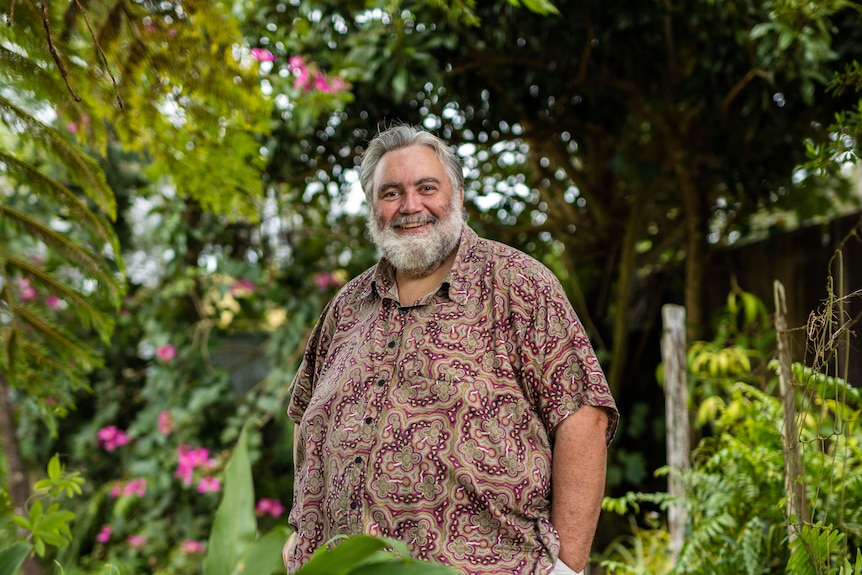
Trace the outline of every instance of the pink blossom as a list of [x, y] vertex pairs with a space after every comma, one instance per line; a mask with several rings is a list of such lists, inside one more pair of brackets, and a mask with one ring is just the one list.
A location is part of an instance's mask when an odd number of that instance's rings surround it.
[[195, 540], [186, 540], [181, 543], [180, 550], [183, 553], [188, 555], [202, 553], [206, 550], [204, 546], [201, 542]]
[[311, 86], [311, 77], [305, 69], [301, 69], [297, 75], [294, 83], [294, 87], [299, 88], [305, 90], [310, 90]]
[[177, 448], [178, 460], [178, 465], [175, 476], [181, 479], [184, 484], [191, 485], [193, 481], [194, 470], [199, 467], [209, 469], [215, 467], [216, 461], [209, 458], [209, 450], [205, 448], [191, 448], [186, 445], [182, 445]]
[[167, 409], [160, 412], [157, 425], [158, 431], [164, 435], [168, 435], [172, 432], [173, 428], [173, 422], [171, 413]]
[[122, 482], [115, 482], [112, 486], [110, 492], [110, 496], [115, 499], [121, 496], [123, 493], [124, 486]]
[[328, 93], [332, 91], [332, 90], [326, 78], [323, 74], [319, 74], [314, 80], [314, 88], [319, 91], [324, 93]]
[[343, 78], [336, 76], [330, 80], [329, 87], [330, 85], [331, 92], [338, 92], [346, 90], [348, 86], [347, 82]]
[[250, 281], [246, 279], [239, 279], [231, 286], [230, 291], [232, 295], [237, 296], [242, 296], [247, 295], [255, 290], [255, 285]]
[[251, 51], [252, 56], [259, 62], [271, 62], [276, 60], [275, 56], [272, 52], [267, 49], [263, 48], [252, 48]]
[[344, 282], [336, 273], [328, 272], [319, 272], [314, 275], [313, 281], [316, 287], [321, 290], [325, 290], [331, 287], [340, 287]]
[[304, 57], [296, 55], [289, 58], [288, 65], [289, 70], [304, 70], [306, 67], [306, 63]]
[[197, 491], [201, 493], [212, 492], [218, 492], [221, 490], [220, 479], [216, 477], [205, 477], [200, 480]]
[[78, 128], [77, 127], [76, 123], [69, 123], [67, 126], [68, 131], [74, 134], [75, 133], [76, 133]]
[[258, 501], [255, 510], [255, 516], [260, 517], [268, 513], [274, 518], [277, 519], [284, 513], [285, 509], [281, 502], [275, 499], [263, 498]]
[[61, 304], [61, 300], [55, 295], [51, 294], [45, 298], [45, 303], [50, 309], [55, 310], [59, 308]]
[[146, 479], [140, 478], [129, 481], [124, 487], [123, 490], [123, 495], [135, 495], [139, 497], [143, 497], [145, 495], [147, 483]]
[[96, 537], [96, 541], [103, 544], [107, 543], [109, 541], [112, 534], [112, 528], [108, 525], [103, 525], [100, 531]]
[[139, 548], [144, 547], [147, 543], [147, 538], [143, 536], [139, 535], [131, 535], [126, 539], [129, 545], [134, 548]]
[[20, 296], [22, 300], [27, 301], [35, 299], [39, 296], [38, 295], [37, 291], [30, 285], [30, 281], [27, 279], [18, 279], [17, 281], [18, 287], [20, 291]]
[[176, 348], [172, 344], [168, 344], [157, 348], [155, 353], [162, 361], [169, 362], [176, 356], [177, 352]]
[[129, 443], [130, 439], [128, 435], [123, 431], [112, 425], [103, 428], [98, 431], [97, 437], [100, 445], [107, 451], [111, 452], [123, 445]]

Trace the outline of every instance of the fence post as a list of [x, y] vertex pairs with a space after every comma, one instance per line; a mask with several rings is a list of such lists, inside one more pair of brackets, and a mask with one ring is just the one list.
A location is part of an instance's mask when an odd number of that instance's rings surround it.
[[777, 335], [779, 368], [778, 374], [784, 422], [781, 428], [781, 437], [783, 446], [785, 465], [785, 493], [787, 497], [786, 513], [788, 536], [791, 543], [798, 535], [799, 526], [809, 519], [802, 463], [798, 447], [799, 441], [795, 392], [790, 351], [790, 339], [787, 331], [786, 316], [787, 311], [784, 286], [780, 281], [774, 280], [774, 295], [776, 311], [774, 323]]
[[686, 491], [683, 474], [690, 468], [690, 433], [688, 411], [688, 398], [686, 356], [686, 315], [685, 308], [679, 305], [667, 304], [662, 307], [663, 331], [661, 347], [664, 370], [664, 384], [667, 428], [666, 439], [668, 465], [670, 469], [668, 479], [669, 494], [676, 499], [668, 508], [668, 524], [670, 535], [670, 550], [675, 563], [685, 542], [685, 534], [688, 517], [685, 501]]

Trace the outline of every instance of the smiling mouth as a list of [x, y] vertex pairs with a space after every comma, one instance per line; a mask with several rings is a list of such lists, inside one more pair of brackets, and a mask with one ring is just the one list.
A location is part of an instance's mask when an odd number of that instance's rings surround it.
[[436, 219], [431, 218], [418, 221], [407, 221], [394, 223], [391, 227], [398, 229], [402, 229], [407, 230], [422, 227], [426, 225], [435, 223]]

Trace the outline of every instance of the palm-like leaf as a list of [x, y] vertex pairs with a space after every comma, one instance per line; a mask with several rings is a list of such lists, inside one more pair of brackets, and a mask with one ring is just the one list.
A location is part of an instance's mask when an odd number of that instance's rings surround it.
[[[71, 391], [87, 384], [82, 376], [100, 362], [99, 356], [80, 330], [93, 328], [106, 343], [109, 339], [114, 320], [107, 306], [117, 308], [123, 293], [123, 266], [119, 242], [109, 220], [116, 216], [116, 201], [99, 163], [51, 124], [61, 108], [66, 121], [78, 120], [88, 114], [84, 104], [75, 101], [54, 65], [34, 10], [23, 9], [16, 15], [20, 18], [7, 28], [8, 40], [0, 49], [0, 75], [7, 87], [0, 96], [0, 179], [4, 184], [0, 190], [0, 366], [10, 383], [35, 398], [68, 398]], [[71, 315], [58, 314], [20, 290], [23, 281], [64, 301]]]

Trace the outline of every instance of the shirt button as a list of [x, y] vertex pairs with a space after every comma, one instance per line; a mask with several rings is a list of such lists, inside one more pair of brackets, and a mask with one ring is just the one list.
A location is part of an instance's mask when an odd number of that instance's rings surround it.
[[377, 382], [379, 386], [384, 386], [386, 382], [386, 380], [385, 379], [381, 379]]
[[352, 503], [351, 501], [350, 508], [353, 510], [355, 510], [358, 506], [357, 502], [353, 501]]
[[365, 423], [370, 425], [373, 421], [372, 417], [368, 417], [365, 419]]
[[390, 348], [394, 348], [396, 344], [394, 340], [388, 343], [388, 347]]
[[358, 464], [362, 463], [362, 458], [357, 456], [354, 461], [357, 465]]

